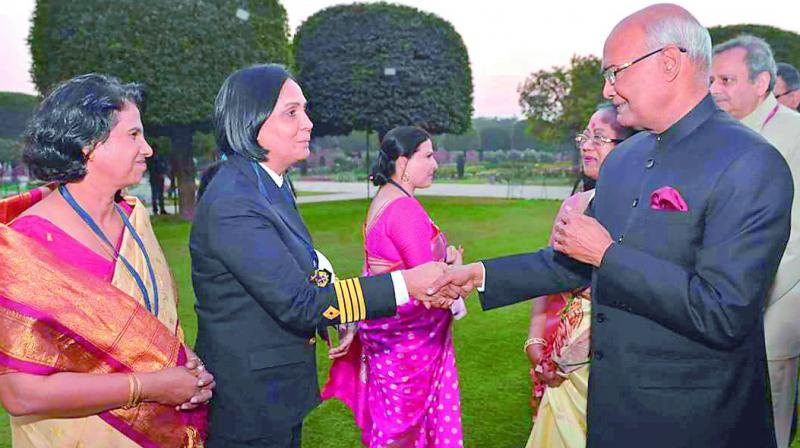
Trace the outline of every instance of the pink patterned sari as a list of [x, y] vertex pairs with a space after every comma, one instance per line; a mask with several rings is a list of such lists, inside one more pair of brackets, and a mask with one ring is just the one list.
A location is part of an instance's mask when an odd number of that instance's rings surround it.
[[[398, 308], [396, 316], [360, 323], [358, 334], [346, 357], [336, 360], [331, 368], [329, 380], [322, 392], [323, 399], [338, 398], [353, 410], [356, 422], [361, 427], [363, 444], [372, 447], [455, 447], [463, 445], [458, 381], [451, 327], [453, 318], [450, 310], [428, 309], [412, 297], [409, 303]], [[400, 198], [386, 204], [365, 227], [365, 275], [375, 275], [400, 269], [410, 268], [429, 261], [444, 261], [447, 241], [415, 198]]]

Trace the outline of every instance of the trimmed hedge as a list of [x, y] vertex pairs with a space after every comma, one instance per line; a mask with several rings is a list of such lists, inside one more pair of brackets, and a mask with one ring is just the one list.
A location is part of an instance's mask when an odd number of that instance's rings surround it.
[[[356, 4], [328, 7], [309, 17], [298, 29], [293, 42], [296, 73], [309, 101], [311, 118], [315, 125], [314, 135], [343, 135], [355, 130], [375, 130], [381, 135], [396, 125], [417, 124], [432, 133], [462, 133], [470, 128], [472, 111], [472, 78], [467, 50], [460, 36], [451, 24], [439, 17], [410, 7], [383, 3]], [[385, 75], [384, 68], [395, 68], [395, 76]]]
[[[29, 39], [33, 61], [33, 79], [40, 92], [46, 93], [57, 83], [83, 73], [100, 72], [118, 77], [122, 80], [142, 83], [146, 90], [146, 121], [162, 125], [196, 123], [210, 117], [215, 96], [225, 77], [234, 70], [255, 63], [272, 62], [289, 63], [287, 14], [277, 0], [252, 0], [243, 2], [231, 0], [120, 0], [112, 3], [102, 0], [61, 1], [57, 0], [38, 0]], [[245, 22], [235, 15], [240, 4], [246, 4], [250, 17]]]

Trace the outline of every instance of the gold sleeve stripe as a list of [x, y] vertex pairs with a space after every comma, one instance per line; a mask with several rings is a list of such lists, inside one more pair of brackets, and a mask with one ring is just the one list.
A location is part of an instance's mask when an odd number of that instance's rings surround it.
[[362, 320], [365, 320], [367, 317], [365, 303], [362, 290], [359, 279], [354, 279], [354, 283], [356, 291], [356, 295], [358, 299], [358, 306], [360, 310]]
[[340, 281], [334, 281], [334, 287], [339, 307], [340, 315], [341, 315], [340, 320], [341, 323], [345, 323], [349, 322], [346, 308], [345, 308]]
[[357, 305], [357, 299], [355, 295], [355, 290], [353, 286], [353, 279], [346, 279], [345, 282], [348, 293], [349, 294], [351, 310], [352, 310], [352, 320], [353, 322], [361, 320], [359, 317], [359, 313]]
[[359, 300], [356, 291], [355, 284], [357, 281], [355, 278], [346, 280], [350, 294], [354, 317], [353, 318], [354, 321], [359, 321], [363, 319], [360, 313]]
[[346, 318], [341, 322], [345, 323], [349, 323], [354, 321], [354, 316], [350, 294], [349, 289], [347, 285], [347, 280], [343, 280], [340, 285], [342, 293], [345, 309]]
[[355, 315], [355, 310], [353, 306], [352, 298], [352, 294], [349, 283], [351, 281], [348, 279], [343, 279], [341, 288], [346, 299], [345, 304], [348, 310], [349, 318], [348, 322], [352, 322], [356, 320]]

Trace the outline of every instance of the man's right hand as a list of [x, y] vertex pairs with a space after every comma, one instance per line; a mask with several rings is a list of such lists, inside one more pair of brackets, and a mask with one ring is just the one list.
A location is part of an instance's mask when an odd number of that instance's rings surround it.
[[435, 293], [428, 294], [427, 292], [430, 286], [447, 271], [447, 264], [440, 262], [430, 262], [401, 272], [404, 278], [409, 295], [421, 301], [429, 308], [432, 306], [440, 308], [449, 308], [453, 301], [459, 297], [459, 288], [448, 285], [444, 285], [438, 288]]
[[438, 278], [430, 286], [426, 292], [429, 296], [439, 294], [442, 289], [456, 290], [459, 297], [466, 297], [470, 294], [472, 290], [482, 285], [484, 281], [483, 275], [484, 269], [481, 263], [477, 262], [461, 266], [450, 266], [443, 275]]

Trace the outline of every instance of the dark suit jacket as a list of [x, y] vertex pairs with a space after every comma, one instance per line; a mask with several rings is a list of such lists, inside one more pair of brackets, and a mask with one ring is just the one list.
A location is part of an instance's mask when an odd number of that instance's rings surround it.
[[[196, 350], [216, 379], [216, 387], [210, 410], [210, 434], [236, 440], [250, 440], [290, 432], [319, 401], [319, 396], [313, 339], [317, 326], [338, 324], [345, 314], [329, 312], [339, 309], [340, 299], [333, 287], [319, 288], [307, 281], [314, 267], [306, 245], [312, 243], [311, 237], [295, 207], [260, 166], [238, 156], [232, 156], [225, 162], [209, 185], [198, 206], [190, 238], [193, 283], [197, 300], [198, 330]], [[393, 285], [388, 276], [359, 279], [366, 311], [359, 319], [393, 315], [396, 308]], [[259, 190], [259, 174], [265, 195]]]
[[[788, 166], [778, 152], [762, 138], [717, 108], [709, 96], [661, 136], [642, 132], [623, 143], [605, 159], [590, 210], [615, 240], [596, 270], [550, 250], [485, 261], [486, 281], [483, 308], [491, 308], [591, 283], [593, 295], [592, 346], [588, 410], [588, 446], [595, 447], [774, 447], [763, 329], [765, 298], [789, 235], [793, 186]], [[664, 185], [676, 188], [688, 206], [688, 213], [651, 209], [650, 193]]]

